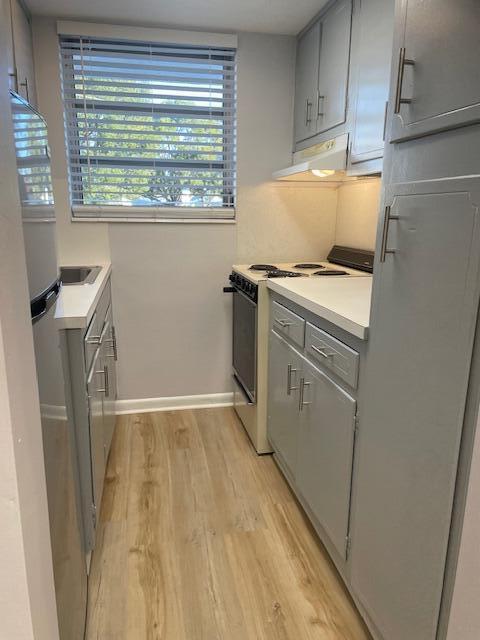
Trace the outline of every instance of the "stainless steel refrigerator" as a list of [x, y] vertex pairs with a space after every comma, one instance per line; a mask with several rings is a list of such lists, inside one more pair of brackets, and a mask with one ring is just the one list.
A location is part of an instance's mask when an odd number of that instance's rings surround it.
[[57, 329], [55, 318], [56, 303], [60, 290], [56, 249], [55, 216], [46, 123], [40, 115], [18, 95], [11, 93], [11, 100], [25, 247], [40, 404], [52, 552], [58, 620], [61, 640], [84, 640], [87, 602], [87, 575], [81, 523], [79, 475], [71, 408], [69, 404], [68, 381], [65, 376], [63, 362], [65, 334]]

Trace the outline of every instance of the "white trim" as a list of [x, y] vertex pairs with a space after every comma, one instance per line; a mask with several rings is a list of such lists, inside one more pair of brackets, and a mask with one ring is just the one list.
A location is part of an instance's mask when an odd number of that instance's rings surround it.
[[[236, 211], [234, 207], [229, 208], [193, 207], [149, 207], [121, 206], [71, 206], [71, 221], [101, 222], [136, 222], [159, 223], [208, 223], [231, 224], [236, 222]], [[185, 215], [189, 211], [192, 215]]]
[[104, 24], [72, 21], [57, 21], [57, 33], [61, 35], [67, 35], [88, 37], [111, 38], [133, 40], [144, 42], [152, 42], [166, 44], [183, 44], [197, 46], [208, 46], [230, 48], [237, 49], [238, 39], [237, 34], [227, 34], [197, 31], [165, 29], [159, 28]]
[[138, 413], [153, 412], [188, 409], [211, 408], [233, 406], [233, 392], [208, 394], [200, 395], [152, 398], [117, 400], [115, 404], [116, 415]]
[[81, 216], [72, 214], [71, 219], [72, 222], [88, 222], [115, 223], [156, 223], [179, 224], [236, 224], [236, 219], [234, 218], [224, 219], [218, 218], [154, 218], [126, 217], [121, 215], [115, 216], [103, 216], [99, 217], [91, 216]]

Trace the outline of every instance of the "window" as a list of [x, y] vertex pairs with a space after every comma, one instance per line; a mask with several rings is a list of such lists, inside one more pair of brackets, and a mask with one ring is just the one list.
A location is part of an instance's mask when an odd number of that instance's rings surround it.
[[199, 46], [172, 45], [61, 35], [60, 40], [72, 210], [74, 216], [169, 218], [230, 218], [234, 217], [236, 144], [235, 127], [236, 78], [234, 49]]

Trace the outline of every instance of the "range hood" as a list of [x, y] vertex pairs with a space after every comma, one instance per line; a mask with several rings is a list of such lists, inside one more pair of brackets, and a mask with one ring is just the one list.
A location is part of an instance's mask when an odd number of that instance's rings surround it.
[[339, 182], [345, 180], [345, 175], [347, 160], [348, 134], [345, 134], [293, 154], [293, 164], [272, 174], [273, 179], [285, 181], [298, 181], [309, 182], [330, 181]]

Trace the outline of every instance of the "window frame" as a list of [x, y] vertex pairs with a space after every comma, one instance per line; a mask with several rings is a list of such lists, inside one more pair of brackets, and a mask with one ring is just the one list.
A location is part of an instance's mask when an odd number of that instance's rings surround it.
[[[229, 138], [223, 142], [221, 162], [223, 173], [223, 187], [221, 193], [225, 203], [221, 206], [159, 205], [83, 204], [73, 203], [72, 183], [69, 177], [69, 192], [72, 220], [76, 221], [143, 222], [182, 222], [227, 223], [235, 222], [237, 191], [237, 160], [236, 156], [237, 118], [237, 42], [236, 37], [225, 34], [215, 34], [183, 32], [145, 28], [131, 28], [126, 27], [59, 22], [57, 28], [60, 46], [61, 38], [112, 40], [128, 45], [135, 42], [146, 46], [151, 45], [180, 46], [193, 51], [198, 47], [205, 47], [231, 50], [231, 60], [227, 61], [226, 67], [233, 63], [231, 76], [226, 73], [226, 82], [222, 88], [224, 104], [227, 95], [228, 108], [231, 112], [231, 118], [226, 120], [231, 130]], [[65, 124], [68, 169], [71, 176], [72, 167], [77, 168], [81, 166], [82, 160], [79, 143], [72, 150], [71, 137], [68, 133], [67, 116], [75, 113], [75, 109], [66, 107], [63, 90], [62, 101]], [[64, 57], [61, 51], [60, 56], [62, 87], [65, 80]], [[118, 159], [112, 157], [111, 162], [101, 161], [106, 166], [118, 165]], [[195, 161], [185, 164], [185, 169], [196, 170]], [[80, 103], [78, 111], [88, 114], [88, 108]], [[69, 80], [74, 81], [75, 77], [72, 71]], [[171, 165], [172, 161], [165, 160], [165, 166]], [[76, 156], [77, 163], [73, 163], [72, 158]], [[144, 36], [139, 40], [138, 35]]]

